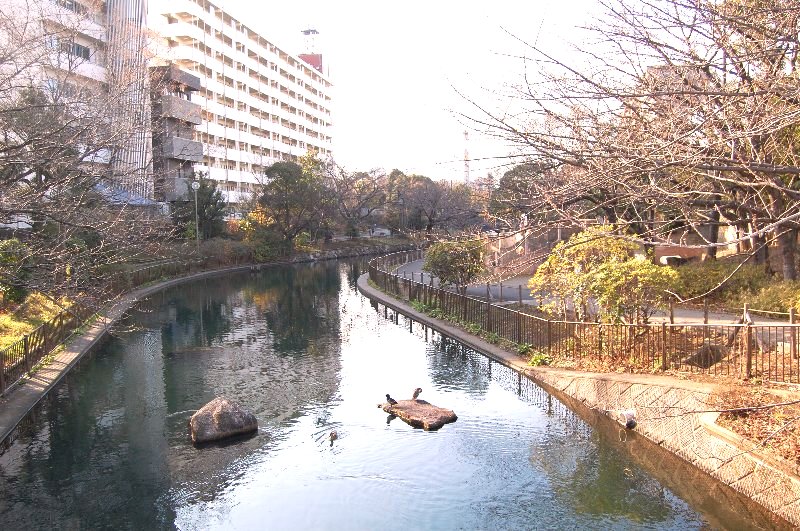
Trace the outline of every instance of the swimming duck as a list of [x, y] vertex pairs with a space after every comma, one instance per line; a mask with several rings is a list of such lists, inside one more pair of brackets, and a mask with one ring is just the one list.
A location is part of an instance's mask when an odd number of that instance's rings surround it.
[[395, 401], [387, 392], [386, 397], [386, 399], [389, 404], [392, 405], [396, 405], [397, 403], [396, 399]]
[[413, 395], [412, 399], [415, 400], [417, 399], [420, 394], [421, 394], [422, 390], [421, 388], [416, 388], [413, 393]]

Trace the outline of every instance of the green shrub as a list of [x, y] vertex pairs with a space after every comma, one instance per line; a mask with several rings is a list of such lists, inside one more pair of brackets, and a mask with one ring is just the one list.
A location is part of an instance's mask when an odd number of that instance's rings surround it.
[[466, 331], [472, 334], [479, 334], [481, 331], [481, 326], [477, 324], [471, 323], [469, 323], [465, 325], [465, 327]]
[[800, 309], [800, 281], [775, 281], [763, 287], [755, 294], [749, 293], [740, 294], [738, 300], [739, 304], [747, 303], [752, 308], [760, 310], [780, 312], [788, 312], [790, 308]]
[[744, 294], [755, 294], [772, 282], [766, 267], [762, 265], [745, 264], [726, 281], [727, 277], [731, 275], [738, 265], [738, 262], [726, 260], [710, 260], [712, 261], [689, 263], [676, 268], [678, 275], [678, 294], [685, 299], [703, 295], [708, 293], [708, 299], [716, 301], [727, 300], [740, 297]]
[[539, 350], [535, 350], [529, 359], [528, 364], [532, 366], [536, 366], [549, 365], [552, 363], [552, 359], [546, 352]]
[[488, 342], [492, 344], [496, 344], [500, 342], [501, 338], [498, 334], [493, 332], [490, 332], [485, 334], [485, 338]]
[[427, 312], [429, 308], [426, 304], [421, 301], [415, 299], [410, 301], [411, 306], [414, 310], [422, 313], [426, 313]]

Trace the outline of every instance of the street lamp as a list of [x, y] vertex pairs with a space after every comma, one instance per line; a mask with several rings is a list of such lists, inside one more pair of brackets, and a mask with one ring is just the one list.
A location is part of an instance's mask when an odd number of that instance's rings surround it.
[[196, 242], [196, 246], [199, 253], [200, 239], [200, 231], [199, 222], [198, 205], [197, 192], [200, 187], [199, 181], [192, 181], [191, 186], [194, 192], [195, 214], [195, 224]]

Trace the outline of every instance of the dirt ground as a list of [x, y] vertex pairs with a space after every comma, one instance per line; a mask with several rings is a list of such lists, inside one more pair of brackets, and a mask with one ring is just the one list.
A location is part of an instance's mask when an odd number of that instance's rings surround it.
[[[800, 464], [800, 392], [783, 388], [758, 385], [736, 384], [722, 385], [718, 393], [712, 396], [715, 407], [721, 410], [738, 409], [738, 410], [720, 413], [717, 424], [734, 432], [760, 446], [764, 452], [781, 457], [796, 466]], [[748, 409], [760, 406], [766, 406], [762, 409]], [[776, 404], [786, 404], [772, 407]]]

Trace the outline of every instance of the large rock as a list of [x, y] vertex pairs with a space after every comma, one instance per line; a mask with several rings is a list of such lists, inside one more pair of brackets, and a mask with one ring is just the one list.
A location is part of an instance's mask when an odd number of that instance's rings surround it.
[[387, 403], [381, 405], [383, 410], [400, 418], [404, 421], [412, 426], [422, 428], [425, 430], [437, 430], [445, 424], [456, 421], [458, 417], [452, 410], [441, 408], [431, 404], [424, 400], [418, 399], [414, 400], [399, 400], [396, 404], [392, 405]]
[[256, 417], [250, 412], [243, 409], [237, 404], [230, 401], [223, 397], [218, 397], [205, 405], [190, 418], [189, 427], [193, 443], [201, 443], [220, 440], [237, 435], [252, 433], [258, 429]]

